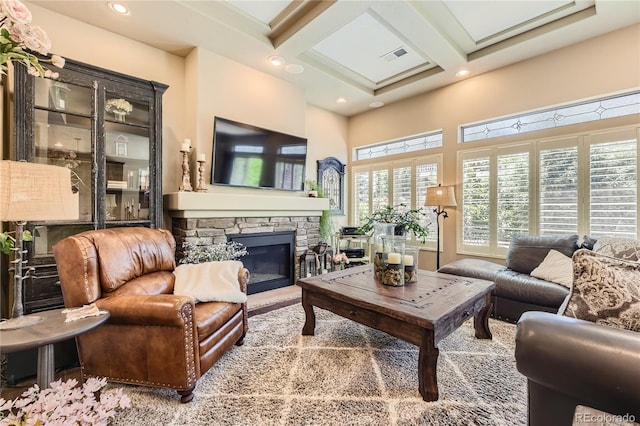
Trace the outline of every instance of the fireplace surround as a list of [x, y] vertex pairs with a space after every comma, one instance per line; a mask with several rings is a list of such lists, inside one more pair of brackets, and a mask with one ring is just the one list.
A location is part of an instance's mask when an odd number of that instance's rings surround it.
[[[176, 259], [182, 258], [182, 242], [187, 241], [201, 245], [205, 245], [228, 241], [230, 237], [260, 234], [271, 237], [275, 237], [282, 233], [288, 233], [293, 236], [293, 252], [289, 261], [293, 267], [293, 274], [289, 285], [294, 284], [299, 274], [299, 266], [297, 259], [309, 248], [318, 245], [320, 216], [323, 210], [329, 210], [329, 200], [324, 198], [312, 198], [301, 196], [267, 195], [215, 193], [176, 192], [164, 195], [164, 204], [171, 217], [171, 229], [176, 241]], [[253, 277], [254, 273], [263, 273], [248, 268], [252, 276], [248, 287], [260, 283], [261, 276]], [[256, 286], [257, 291], [267, 290], [273, 283]], [[248, 263], [254, 260], [247, 258]]]

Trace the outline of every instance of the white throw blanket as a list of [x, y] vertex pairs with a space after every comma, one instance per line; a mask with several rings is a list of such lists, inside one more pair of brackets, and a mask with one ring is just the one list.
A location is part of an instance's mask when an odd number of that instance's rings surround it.
[[238, 278], [238, 274], [243, 265], [241, 261], [233, 261], [220, 261], [208, 262], [197, 264], [180, 264], [173, 272], [176, 278], [174, 290], [174, 294], [190, 296], [197, 302], [220, 301], [220, 302], [243, 303], [247, 302], [247, 295], [240, 290]]

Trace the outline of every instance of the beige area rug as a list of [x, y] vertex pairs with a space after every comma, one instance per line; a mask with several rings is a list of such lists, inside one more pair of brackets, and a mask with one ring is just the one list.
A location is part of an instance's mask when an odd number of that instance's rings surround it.
[[113, 423], [120, 425], [431, 425], [526, 425], [526, 380], [516, 371], [514, 357], [514, 325], [490, 319], [493, 340], [479, 340], [474, 337], [472, 321], [468, 321], [440, 344], [438, 375], [440, 398], [437, 402], [424, 402], [419, 395], [417, 374], [418, 348], [380, 332], [315, 308], [317, 317], [315, 336], [300, 336], [305, 314], [300, 303], [250, 318], [250, 329], [243, 346], [233, 348], [199, 380], [192, 403], [180, 404], [176, 392], [142, 387], [122, 386], [131, 399], [133, 407], [119, 414]]

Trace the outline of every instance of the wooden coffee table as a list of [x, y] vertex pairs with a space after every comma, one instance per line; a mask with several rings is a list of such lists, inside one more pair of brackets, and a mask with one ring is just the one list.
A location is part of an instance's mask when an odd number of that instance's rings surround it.
[[306, 316], [302, 335], [314, 335], [315, 323], [314, 305], [359, 323], [382, 331], [419, 347], [418, 375], [419, 381], [419, 392], [425, 401], [436, 401], [438, 397], [436, 369], [439, 352], [438, 343], [450, 334], [469, 318], [474, 317], [475, 337], [483, 339], [492, 339], [488, 321], [492, 306], [491, 295], [495, 284], [489, 281], [419, 270], [418, 282], [399, 287], [384, 286], [375, 282], [371, 264], [300, 280], [296, 283], [302, 288], [302, 303]]

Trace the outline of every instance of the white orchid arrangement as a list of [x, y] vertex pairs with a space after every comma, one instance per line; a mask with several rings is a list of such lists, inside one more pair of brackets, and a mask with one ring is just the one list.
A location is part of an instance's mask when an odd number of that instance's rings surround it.
[[51, 42], [45, 31], [40, 27], [31, 23], [32, 15], [28, 8], [18, 0], [0, 0], [0, 76], [8, 71], [8, 63], [15, 62], [22, 63], [27, 67], [29, 74], [40, 77], [58, 78], [58, 73], [45, 68], [41, 62], [48, 62], [59, 68], [65, 67], [65, 59], [57, 55], [52, 55], [50, 59], [37, 58], [31, 51], [47, 56], [51, 49]]
[[71, 379], [65, 382], [59, 380], [51, 383], [49, 388], [41, 389], [36, 385], [32, 386], [19, 397], [12, 401], [6, 401], [0, 397], [0, 424], [13, 425], [102, 425], [107, 426], [109, 419], [114, 417], [119, 409], [129, 408], [131, 404], [129, 397], [124, 394], [121, 388], [111, 391], [99, 392], [107, 383], [106, 378], [88, 378], [82, 387], [77, 387], [77, 380]]

